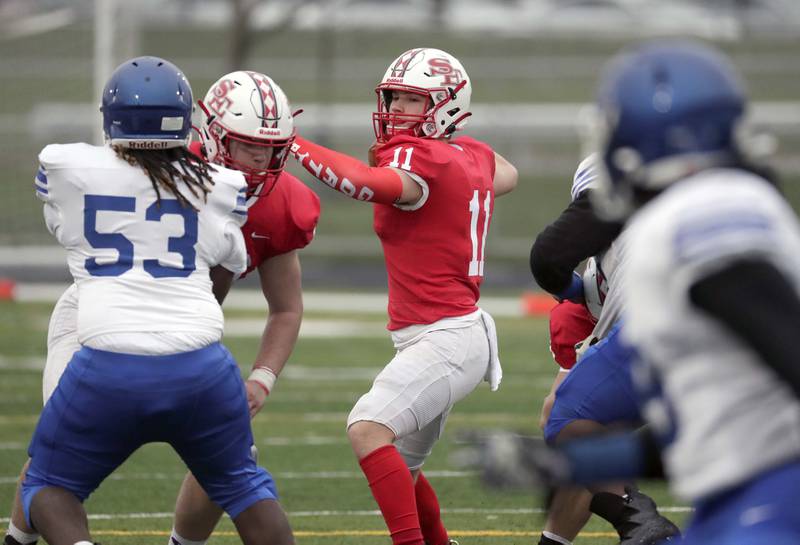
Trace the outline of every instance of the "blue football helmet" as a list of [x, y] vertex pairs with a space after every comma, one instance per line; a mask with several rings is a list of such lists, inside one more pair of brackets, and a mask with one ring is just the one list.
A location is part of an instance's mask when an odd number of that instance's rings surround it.
[[105, 137], [112, 145], [136, 149], [162, 149], [187, 146], [191, 135], [191, 116], [193, 109], [193, 98], [189, 83], [179, 68], [163, 59], [149, 55], [128, 60], [117, 68], [108, 81], [103, 91], [101, 107]]
[[614, 58], [604, 72], [599, 85], [591, 146], [598, 152], [602, 183], [596, 194], [596, 208], [601, 215], [610, 219], [622, 219], [632, 213], [644, 195], [653, 195], [679, 179], [706, 168], [736, 164], [742, 154], [739, 128], [747, 106], [744, 86], [736, 70], [727, 58], [709, 47], [694, 41], [661, 40], [648, 43]]

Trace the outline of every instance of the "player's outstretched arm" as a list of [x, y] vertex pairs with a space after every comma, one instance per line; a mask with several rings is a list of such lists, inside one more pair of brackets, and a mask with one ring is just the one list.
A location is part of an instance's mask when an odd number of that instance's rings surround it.
[[312, 175], [332, 188], [356, 200], [387, 204], [396, 204], [416, 202], [422, 195], [422, 188], [407, 174], [398, 169], [386, 167], [371, 167], [356, 159], [347, 155], [324, 147], [304, 139], [298, 136], [292, 146], [292, 152], [297, 161]]
[[280, 374], [296, 343], [302, 318], [303, 309], [300, 260], [295, 250], [267, 259], [260, 264], [258, 269], [262, 291], [269, 307], [269, 313], [252, 373], [246, 382], [248, 401], [251, 417], [258, 413], [265, 401], [267, 396], [274, 388], [275, 381]]
[[495, 151], [495, 173], [493, 181], [495, 196], [500, 196], [508, 193], [516, 188], [518, 180], [518, 173], [516, 167]]

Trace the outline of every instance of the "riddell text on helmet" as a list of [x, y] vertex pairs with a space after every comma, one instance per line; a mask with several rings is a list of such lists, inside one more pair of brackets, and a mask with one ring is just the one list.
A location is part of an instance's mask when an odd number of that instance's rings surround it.
[[171, 141], [135, 141], [133, 140], [128, 142], [128, 147], [132, 149], [146, 149], [150, 150], [155, 149], [165, 149], [170, 147]]

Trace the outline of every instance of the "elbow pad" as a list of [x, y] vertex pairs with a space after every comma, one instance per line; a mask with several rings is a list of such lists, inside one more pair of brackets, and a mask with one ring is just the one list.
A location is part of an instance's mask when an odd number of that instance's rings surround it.
[[398, 173], [388, 168], [380, 167], [370, 167], [360, 161], [349, 156], [329, 149], [306, 140], [298, 136], [292, 145], [292, 153], [299, 163], [316, 178], [338, 191], [356, 200], [387, 204], [393, 204], [400, 198], [403, 187], [403, 181]]

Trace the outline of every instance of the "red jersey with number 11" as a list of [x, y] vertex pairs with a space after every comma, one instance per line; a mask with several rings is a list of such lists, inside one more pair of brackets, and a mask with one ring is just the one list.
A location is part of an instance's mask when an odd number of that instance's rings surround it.
[[494, 204], [493, 185], [495, 166], [494, 153], [488, 145], [466, 136], [446, 141], [406, 136], [398, 136], [376, 151], [377, 166], [398, 168], [408, 172], [423, 188], [423, 195], [419, 202], [408, 205], [374, 204], [374, 228], [382, 243], [388, 276], [389, 296], [389, 329], [394, 330], [416, 324], [429, 324], [446, 317], [460, 316], [475, 311], [484, 272], [485, 245]]

